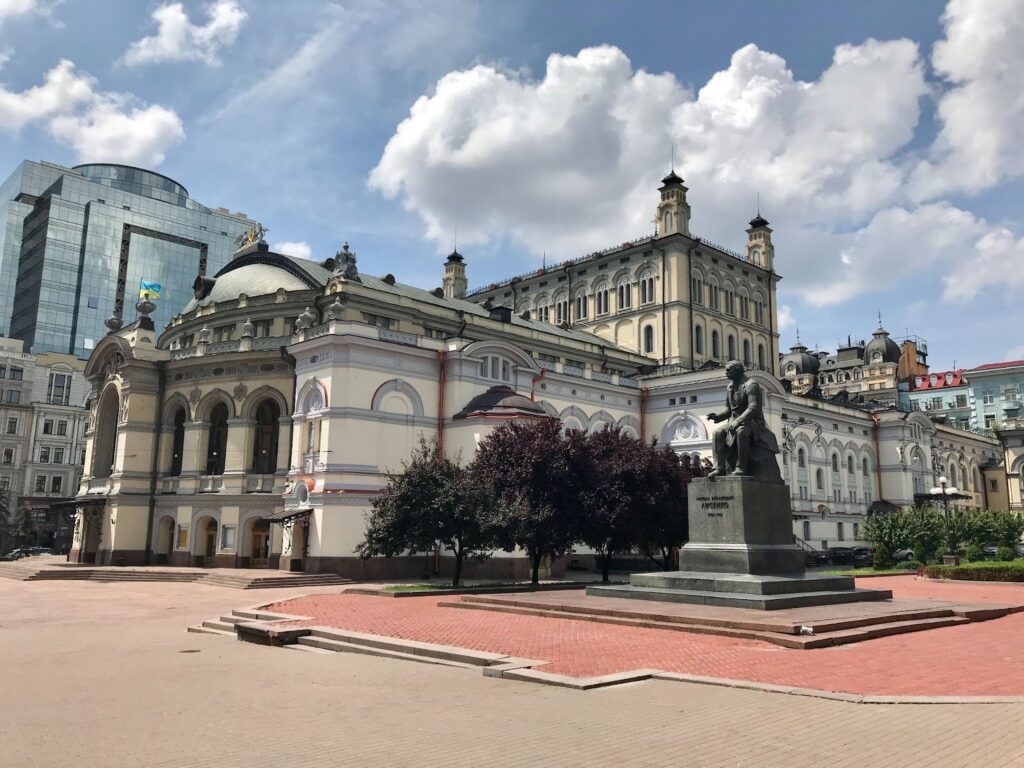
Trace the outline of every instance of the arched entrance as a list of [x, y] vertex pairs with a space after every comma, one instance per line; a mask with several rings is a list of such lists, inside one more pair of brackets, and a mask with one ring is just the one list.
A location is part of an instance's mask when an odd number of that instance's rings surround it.
[[171, 515], [165, 515], [160, 521], [157, 527], [157, 539], [154, 553], [157, 564], [162, 565], [170, 564], [174, 546], [175, 520]]
[[195, 566], [210, 567], [214, 566], [217, 544], [218, 523], [215, 518], [207, 516], [200, 519], [195, 528], [193, 556]]

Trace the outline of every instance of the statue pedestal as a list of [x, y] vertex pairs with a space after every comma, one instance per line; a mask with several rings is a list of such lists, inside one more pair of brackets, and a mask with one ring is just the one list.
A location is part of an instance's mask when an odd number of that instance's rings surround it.
[[728, 475], [722, 478], [699, 478], [691, 483], [688, 491], [690, 540], [680, 552], [680, 571], [632, 574], [628, 586], [592, 586], [587, 589], [588, 595], [752, 608], [764, 610], [888, 599], [893, 596], [889, 590], [857, 590], [852, 577], [805, 574], [803, 553], [794, 543], [789, 494], [785, 484]]

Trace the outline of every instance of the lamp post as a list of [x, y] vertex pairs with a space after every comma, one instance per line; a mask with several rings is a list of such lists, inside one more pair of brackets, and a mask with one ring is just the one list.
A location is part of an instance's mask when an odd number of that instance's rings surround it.
[[956, 487], [947, 487], [948, 481], [945, 476], [939, 476], [939, 487], [931, 489], [931, 496], [941, 495], [943, 507], [943, 516], [945, 521], [947, 537], [947, 552], [943, 557], [943, 564], [948, 565], [959, 565], [958, 544], [955, 526], [951, 524], [949, 509], [949, 497], [958, 493]]

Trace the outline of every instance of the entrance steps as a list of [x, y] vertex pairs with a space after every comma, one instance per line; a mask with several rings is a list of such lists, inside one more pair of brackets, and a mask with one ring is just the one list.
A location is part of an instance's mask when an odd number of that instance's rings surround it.
[[352, 580], [336, 574], [300, 573], [269, 572], [265, 575], [234, 571], [227, 569], [217, 569], [208, 573], [202, 582], [207, 585], [243, 589], [263, 589], [345, 585], [353, 583]]
[[783, 647], [798, 649], [813, 649], [852, 643], [875, 638], [952, 626], [996, 618], [1024, 609], [1021, 605], [962, 605], [917, 601], [901, 607], [890, 604], [883, 610], [872, 610], [872, 604], [837, 606], [829, 611], [775, 613], [768, 615], [750, 610], [680, 604], [659, 605], [643, 600], [604, 599], [578, 595], [553, 598], [549, 596], [490, 596], [464, 595], [458, 600], [442, 601], [437, 605], [444, 607], [568, 619], [764, 641]]
[[0, 564], [0, 576], [23, 581], [77, 581], [122, 582], [193, 582], [205, 578], [206, 573], [177, 570], [136, 570], [119, 567], [101, 568], [77, 567], [42, 567], [15, 563], [13, 564]]

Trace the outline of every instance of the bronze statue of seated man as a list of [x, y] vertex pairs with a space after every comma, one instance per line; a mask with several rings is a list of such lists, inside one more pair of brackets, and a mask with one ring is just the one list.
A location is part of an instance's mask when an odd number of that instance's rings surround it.
[[715, 466], [708, 476], [717, 477], [726, 475], [745, 476], [764, 481], [783, 482], [775, 456], [779, 451], [777, 439], [766, 424], [763, 410], [764, 396], [760, 385], [746, 376], [744, 366], [741, 362], [734, 360], [726, 365], [725, 372], [729, 380], [726, 399], [727, 411], [709, 414], [708, 418], [715, 423], [726, 421], [725, 425], [714, 431], [713, 442]]

